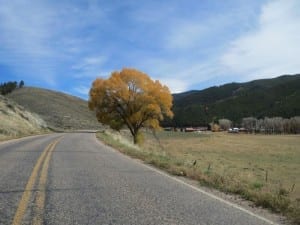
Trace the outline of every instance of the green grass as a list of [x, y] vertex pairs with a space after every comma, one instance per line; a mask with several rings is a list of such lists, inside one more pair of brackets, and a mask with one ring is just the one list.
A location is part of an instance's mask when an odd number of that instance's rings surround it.
[[300, 135], [256, 135], [217, 133], [200, 133], [162, 132], [157, 133], [158, 141], [150, 132], [145, 132], [145, 143], [140, 147], [132, 147], [130, 136], [127, 131], [122, 131], [122, 136], [116, 133], [108, 132], [96, 134], [99, 138], [108, 144], [133, 157], [138, 158], [165, 170], [174, 175], [185, 176], [197, 180], [203, 185], [209, 186], [230, 193], [238, 194], [245, 199], [253, 201], [256, 206], [261, 206], [269, 209], [275, 212], [285, 215], [296, 223], [300, 222]]

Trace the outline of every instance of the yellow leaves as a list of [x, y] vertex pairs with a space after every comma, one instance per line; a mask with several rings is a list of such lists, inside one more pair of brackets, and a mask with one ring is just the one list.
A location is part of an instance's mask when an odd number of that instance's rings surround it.
[[124, 68], [121, 72], [114, 71], [108, 79], [96, 79], [93, 83], [90, 91], [89, 108], [96, 111], [97, 118], [102, 123], [110, 125], [112, 128], [117, 127], [119, 128], [122, 124], [126, 124], [132, 132], [133, 136], [141, 127], [150, 127], [155, 129], [159, 128], [159, 120], [163, 120], [164, 116], [170, 117], [174, 116], [171, 110], [172, 104], [172, 96], [167, 86], [163, 86], [158, 80], [154, 81], [146, 74], [134, 69]]

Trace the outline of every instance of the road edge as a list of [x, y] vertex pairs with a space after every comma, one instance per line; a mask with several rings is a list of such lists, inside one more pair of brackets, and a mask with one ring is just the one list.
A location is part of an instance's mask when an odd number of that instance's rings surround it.
[[[95, 133], [95, 135], [93, 135], [95, 140], [99, 145], [100, 146], [104, 146], [111, 151], [121, 155], [126, 158], [153, 171], [170, 179], [190, 188], [207, 196], [223, 203], [250, 215], [267, 223], [273, 225], [284, 225], [289, 224], [285, 218], [281, 216], [268, 211], [267, 209], [261, 209], [265, 211], [266, 211], [271, 215], [277, 218], [276, 220], [280, 220], [280, 222], [275, 222], [270, 219], [251, 211], [251, 210], [244, 208], [246, 207], [238, 204], [238, 203], [225, 199], [220, 196], [216, 195], [216, 194], [206, 190], [202, 187], [198, 185], [191, 183], [195, 183], [195, 181], [191, 179], [187, 178], [181, 179], [178, 177], [174, 175], [170, 174], [165, 171], [158, 168], [139, 159], [131, 157], [125, 154], [109, 145], [106, 144], [102, 141], [97, 138]], [[189, 180], [190, 182], [189, 183], [184, 180]], [[221, 193], [225, 195], [226, 195], [226, 193], [220, 192]], [[246, 202], [248, 201], [244, 200], [242, 200]]]

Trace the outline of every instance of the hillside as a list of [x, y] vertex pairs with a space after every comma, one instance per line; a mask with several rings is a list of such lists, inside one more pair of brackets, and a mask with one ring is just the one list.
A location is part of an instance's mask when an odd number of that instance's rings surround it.
[[54, 129], [62, 129], [66, 130], [73, 129], [99, 129], [101, 126], [96, 119], [95, 115], [88, 108], [87, 103], [85, 100], [69, 95], [59, 92], [38, 88], [28, 87], [24, 87], [20, 89], [17, 89], [7, 96], [9, 98], [21, 105], [29, 111], [37, 114], [47, 122], [48, 126]]
[[32, 134], [36, 134], [41, 133], [47, 131], [47, 126], [46, 122], [41, 119], [38, 115], [31, 113], [27, 111], [21, 106], [14, 102], [0, 95], [0, 119], [1, 123], [0, 130], [0, 140], [8, 139]]
[[166, 122], [166, 125], [184, 126], [193, 126], [206, 125], [215, 119], [226, 118], [238, 123], [242, 118], [252, 116], [257, 118], [281, 116], [282, 117], [287, 118], [300, 115], [300, 74], [295, 75], [286, 75], [271, 79], [254, 80], [254, 81], [243, 83], [233, 83], [212, 87], [199, 91], [192, 91], [173, 95], [174, 99], [174, 105], [173, 110], [175, 114], [173, 121]]

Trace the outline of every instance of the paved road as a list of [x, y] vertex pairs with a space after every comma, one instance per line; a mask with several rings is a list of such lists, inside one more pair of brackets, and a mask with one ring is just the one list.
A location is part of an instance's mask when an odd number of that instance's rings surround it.
[[98, 142], [92, 133], [72, 133], [67, 134], [54, 134], [28, 138], [0, 144], [0, 224], [47, 224], [56, 225], [68, 224], [72, 225], [97, 224], [143, 225], [174, 224], [197, 224], [201, 225], [236, 224], [273, 224], [267, 220], [219, 199], [215, 198], [177, 180], [161, 173], [125, 156]]

